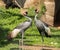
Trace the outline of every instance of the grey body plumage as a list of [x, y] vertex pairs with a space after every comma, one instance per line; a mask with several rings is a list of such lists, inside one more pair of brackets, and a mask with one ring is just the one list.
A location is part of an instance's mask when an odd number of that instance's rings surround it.
[[14, 28], [17, 29], [21, 29], [21, 31], [24, 31], [29, 28], [32, 24], [32, 19], [30, 18], [31, 19], [27, 18], [30, 19], [20, 24], [16, 27]]
[[38, 13], [37, 8], [35, 11], [36, 14], [35, 15], [34, 21], [37, 28], [42, 38], [43, 43], [44, 42], [44, 38], [43, 40], [44, 35], [47, 37], [52, 37], [48, 34], [50, 34], [50, 29], [48, 25], [48, 24], [45, 23], [39, 19], [37, 19]]
[[42, 31], [44, 35], [45, 34], [46, 37], [49, 37], [47, 30], [48, 29], [50, 29], [47, 24], [42, 21], [37, 19], [38, 13], [37, 15], [36, 13], [35, 18], [34, 20], [37, 28], [40, 33], [40, 35]]
[[32, 19], [26, 15], [25, 14], [25, 18], [29, 19], [28, 20], [22, 23], [15, 27], [13, 31], [10, 33], [9, 32], [8, 39], [9, 40], [15, 38], [19, 32], [24, 35], [25, 30], [26, 30], [30, 27], [32, 23]]

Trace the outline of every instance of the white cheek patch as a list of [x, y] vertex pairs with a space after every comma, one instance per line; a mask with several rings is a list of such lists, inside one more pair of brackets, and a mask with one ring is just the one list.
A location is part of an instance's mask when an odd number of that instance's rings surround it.
[[14, 29], [11, 34], [12, 39], [13, 38], [17, 36], [17, 35], [20, 31], [20, 29]]

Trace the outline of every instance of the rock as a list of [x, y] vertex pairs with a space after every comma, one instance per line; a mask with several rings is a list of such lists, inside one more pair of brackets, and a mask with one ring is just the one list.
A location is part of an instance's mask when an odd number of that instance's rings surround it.
[[47, 14], [41, 16], [41, 20], [48, 24], [48, 25], [53, 26], [54, 22], [53, 24], [54, 20], [54, 17], [53, 17], [49, 15], [45, 15]]
[[54, 15], [55, 3], [53, 2], [44, 2], [45, 6], [47, 11], [46, 12], [47, 15], [54, 16]]
[[1, 0], [0, 1], [0, 6], [5, 6], [4, 2]]
[[44, 2], [44, 0], [26, 0], [25, 5], [24, 3], [24, 8], [36, 7], [39, 7], [40, 4]]
[[49, 25], [53, 26], [54, 24], [54, 16], [55, 4], [54, 0], [45, 0], [44, 4], [46, 8], [46, 12], [45, 13], [41, 18], [42, 22], [43, 21]]

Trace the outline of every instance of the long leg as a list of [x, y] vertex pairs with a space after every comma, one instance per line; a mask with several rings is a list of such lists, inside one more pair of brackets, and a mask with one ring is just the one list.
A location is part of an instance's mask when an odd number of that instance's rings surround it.
[[22, 30], [22, 45], [23, 47], [23, 42], [24, 32]]
[[45, 49], [43, 48], [44, 42], [44, 36], [43, 38], [44, 32], [39, 33], [41, 34], [42, 42], [42, 49], [41, 50]]
[[43, 39], [44, 33], [44, 32], [39, 33], [41, 34], [42, 42], [44, 42], [44, 37]]
[[19, 50], [23, 50], [23, 43], [24, 31], [22, 31], [21, 34], [22, 37], [20, 41], [19, 39], [19, 47], [21, 44], [22, 48], [19, 48]]

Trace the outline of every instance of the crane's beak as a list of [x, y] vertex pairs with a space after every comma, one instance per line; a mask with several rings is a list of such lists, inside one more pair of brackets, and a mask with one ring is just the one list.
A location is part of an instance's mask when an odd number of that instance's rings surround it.
[[27, 16], [28, 12], [24, 12], [23, 15], [23, 16]]

